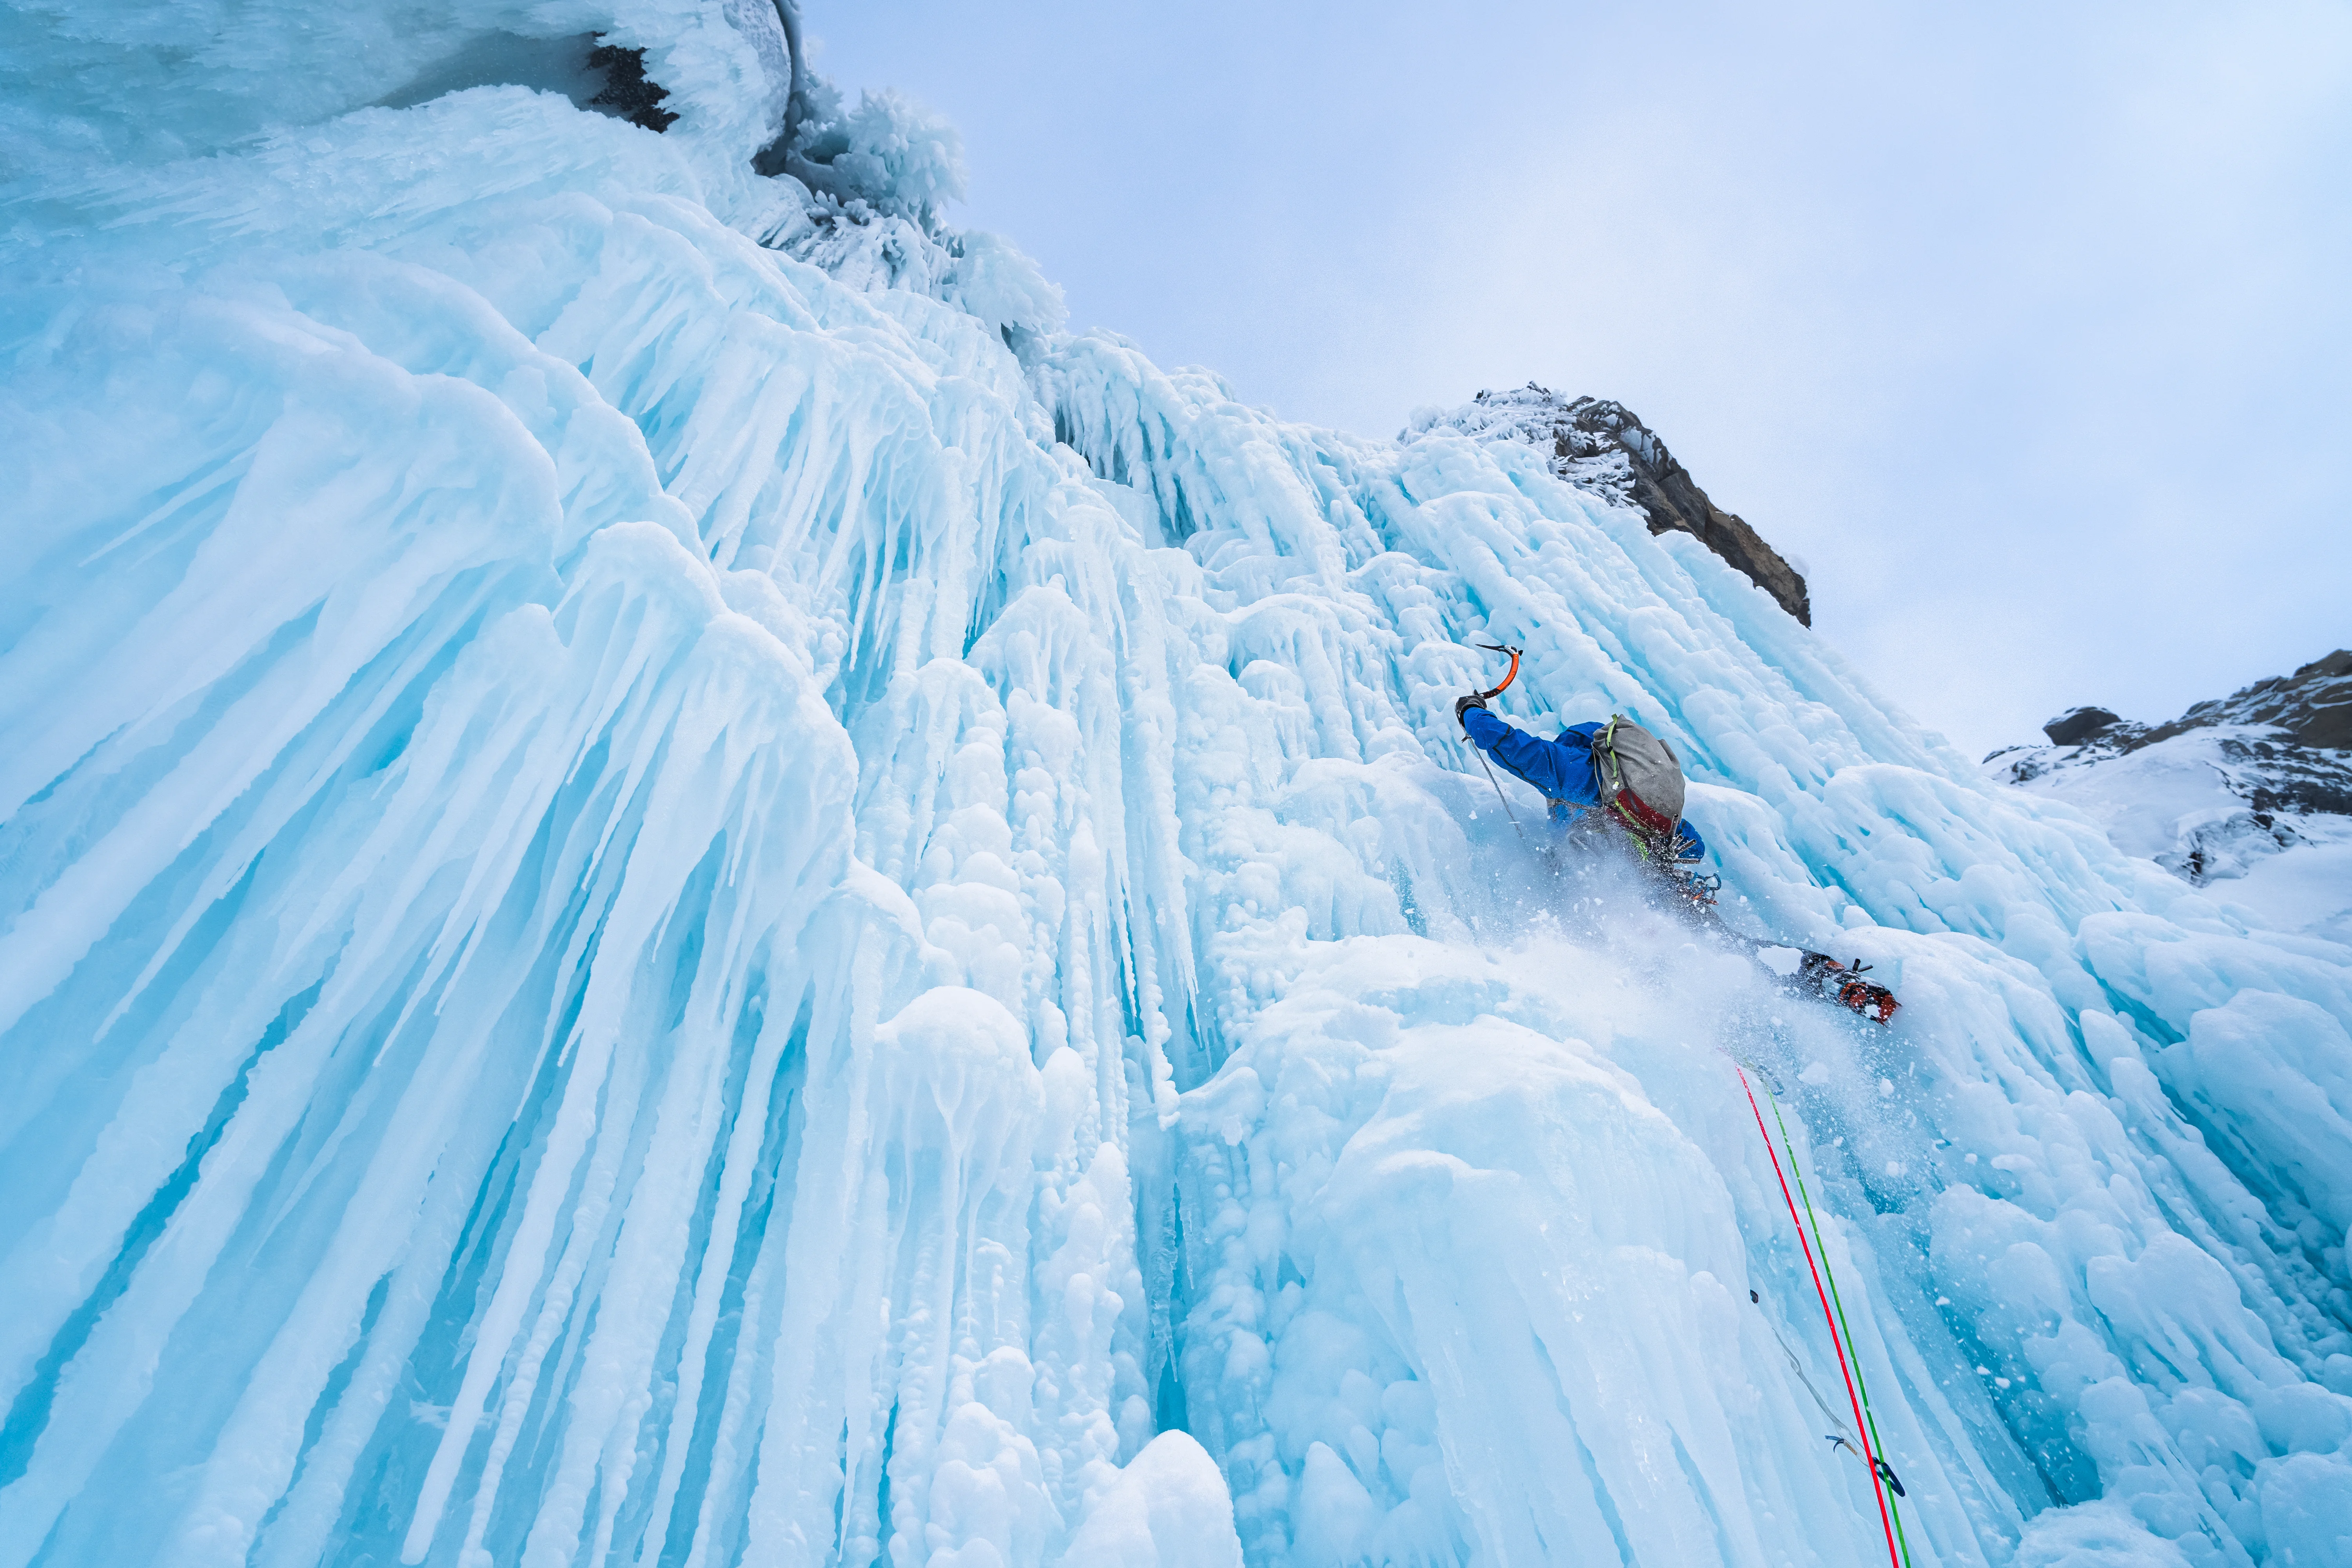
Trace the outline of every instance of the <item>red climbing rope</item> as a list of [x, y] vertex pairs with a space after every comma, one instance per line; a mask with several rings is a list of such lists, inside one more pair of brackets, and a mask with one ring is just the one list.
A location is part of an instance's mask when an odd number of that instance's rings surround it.
[[1871, 1450], [1868, 1423], [1864, 1421], [1843, 1342], [1802, 1223], [1798, 1217], [1796, 1205], [1743, 1068], [1737, 1069], [1779, 1181], [1819, 1297], [1852, 1405], [1857, 1436], [1863, 1445], [1865, 1468], [1869, 1470], [1886, 1539], [1892, 1568], [1902, 1568], [1875, 1456]]

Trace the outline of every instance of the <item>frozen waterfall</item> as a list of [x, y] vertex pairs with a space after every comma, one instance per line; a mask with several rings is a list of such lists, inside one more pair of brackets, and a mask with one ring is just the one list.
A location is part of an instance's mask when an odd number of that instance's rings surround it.
[[[749, 162], [782, 115], [781, 37], [767, 4], [629, 0], [319, 13], [231, 3], [0, 11], [5, 148], [0, 723], [0, 1565], [819, 1565], [1866, 1564], [1888, 1561], [1868, 1473], [1828, 1441], [1841, 1373], [1736, 1062], [1780, 1088], [1920, 1566], [2352, 1563], [2352, 949], [2286, 933], [2125, 855], [2068, 806], [1997, 788], [1702, 545], [1552, 478], [1538, 452], [1441, 431], [1398, 443], [1285, 424], [1108, 334], [1063, 331], [1057, 295], [1006, 241], [939, 226], [952, 149], [898, 100], [814, 103], [832, 162], [767, 180]], [[1875, 963], [1906, 1004], [1891, 1031], [1785, 995], [1760, 966], [1617, 890], [1563, 873], [1523, 789], [1507, 821], [1453, 722], [1496, 640], [1528, 649], [1503, 713], [1530, 726], [1626, 712], [1683, 754], [1732, 924]], [[657, 135], [499, 66], [594, 33], [637, 49], [680, 119]], [[398, 109], [411, 83], [482, 82]]]

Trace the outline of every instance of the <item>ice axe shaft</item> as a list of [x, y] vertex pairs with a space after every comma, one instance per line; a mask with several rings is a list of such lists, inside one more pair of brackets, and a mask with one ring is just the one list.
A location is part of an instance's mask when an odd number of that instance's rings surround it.
[[1499, 801], [1519, 837], [1524, 840], [1527, 836], [1508, 805], [1507, 798], [1500, 788], [1499, 782], [1496, 777], [1483, 752], [1474, 742], [1473, 748], [1496, 791]]

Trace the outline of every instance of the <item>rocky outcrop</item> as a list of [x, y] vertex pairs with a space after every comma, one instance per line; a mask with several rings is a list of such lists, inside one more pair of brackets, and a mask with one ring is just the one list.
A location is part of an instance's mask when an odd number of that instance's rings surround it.
[[2352, 650], [2339, 650], [2284, 676], [2260, 681], [2225, 698], [2200, 703], [2172, 721], [2155, 725], [2134, 722], [2101, 706], [2074, 708], [2043, 725], [2047, 745], [2008, 748], [1988, 756], [1984, 767], [2004, 782], [2048, 791], [2093, 813], [2122, 847], [2150, 857], [2193, 882], [2241, 877], [2272, 855], [2316, 846], [2352, 843]]
[[2225, 724], [2265, 725], [2279, 730], [2300, 747], [2338, 751], [2352, 750], [2352, 651], [2339, 650], [2297, 669], [2294, 674], [2252, 684], [2226, 699], [2198, 704], [2178, 720], [2149, 731], [2145, 743], [2153, 743], [2197, 728]]
[[599, 44], [588, 56], [590, 68], [605, 72], [605, 86], [588, 100], [587, 106], [662, 134], [679, 116], [661, 107], [668, 96], [667, 89], [646, 77], [644, 50]]
[[1527, 386], [1500, 393], [1481, 390], [1472, 403], [1452, 411], [1423, 410], [1402, 438], [1410, 440], [1431, 431], [1447, 430], [1481, 438], [1516, 440], [1549, 451], [1553, 471], [1567, 481], [1642, 511], [1653, 534], [1674, 530], [1689, 533], [1764, 590], [1801, 624], [1811, 626], [1806, 579], [1742, 519], [1717, 507], [1656, 436], [1621, 404], [1587, 396], [1569, 400], [1530, 381]]
[[2025, 783], [2054, 768], [2078, 767], [2128, 755], [2202, 731], [2215, 755], [2215, 763], [2265, 828], [2278, 814], [2352, 816], [2352, 651], [2338, 650], [2288, 675], [2260, 681], [2225, 698], [2196, 704], [2178, 719], [2154, 726], [2133, 722], [2098, 706], [2074, 708], [2042, 726], [2049, 746], [2005, 749], [1986, 758], [2011, 782]]
[[[2065, 747], [2080, 746], [2100, 736], [2111, 734], [2125, 723], [2115, 712], [2093, 706], [2072, 709], [2043, 725], [2043, 731], [2052, 746]], [[2126, 726], [2135, 732], [2144, 731], [2144, 726]]]

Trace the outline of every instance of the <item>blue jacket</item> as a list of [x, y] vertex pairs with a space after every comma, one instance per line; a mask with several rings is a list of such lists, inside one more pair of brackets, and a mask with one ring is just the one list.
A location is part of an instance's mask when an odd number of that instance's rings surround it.
[[[1603, 721], [1586, 722], [1566, 728], [1556, 741], [1545, 741], [1507, 723], [1483, 708], [1470, 708], [1462, 716], [1469, 738], [1508, 773], [1535, 787], [1552, 803], [1550, 816], [1557, 822], [1571, 821], [1578, 811], [1600, 805], [1591, 751], [1592, 737], [1605, 728]], [[1691, 845], [1690, 859], [1705, 856], [1705, 843], [1697, 830], [1685, 819], [1677, 824], [1677, 831]]]

